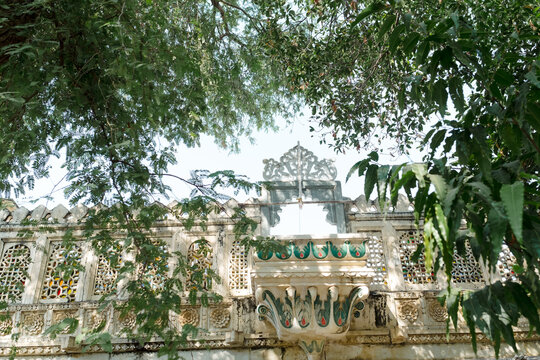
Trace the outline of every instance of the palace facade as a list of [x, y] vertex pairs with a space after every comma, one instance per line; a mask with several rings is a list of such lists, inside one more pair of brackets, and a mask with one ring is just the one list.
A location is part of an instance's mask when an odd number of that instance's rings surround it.
[[[474, 358], [469, 331], [463, 320], [446, 335], [447, 311], [436, 298], [447, 282], [443, 272], [435, 273], [426, 267], [423, 256], [414, 262], [412, 256], [422, 239], [422, 233], [416, 229], [411, 205], [401, 196], [395, 208], [381, 211], [376, 202], [367, 201], [362, 196], [355, 200], [344, 199], [332, 161], [318, 159], [313, 153], [298, 145], [287, 152], [278, 160], [265, 160], [264, 179], [274, 185], [261, 196], [241, 204], [231, 199], [223, 205], [229, 210], [242, 205], [251, 218], [258, 222], [260, 235], [274, 235], [288, 244], [285, 251], [265, 253], [245, 250], [232, 232], [233, 222], [223, 214], [216, 214], [209, 219], [206, 230], [195, 226], [187, 232], [180, 221], [173, 217], [155, 224], [151, 235], [164, 241], [171, 252], [181, 251], [190, 259], [214, 270], [222, 279], [221, 284], [213, 284], [213, 290], [223, 296], [223, 301], [205, 307], [186, 304], [181, 314], [171, 319], [171, 325], [180, 328], [187, 323], [205, 330], [178, 351], [186, 359], [444, 359]], [[162, 343], [157, 338], [142, 345], [124, 337], [122, 329], [135, 327], [135, 313], [123, 317], [114, 309], [98, 310], [98, 299], [116, 286], [117, 269], [111, 267], [107, 258], [94, 255], [89, 245], [82, 240], [72, 249], [63, 248], [62, 237], [68, 228], [81, 237], [88, 209], [81, 205], [69, 210], [61, 205], [51, 209], [41, 206], [31, 210], [4, 200], [5, 207], [0, 210], [0, 284], [6, 291], [0, 292], [0, 300], [10, 302], [0, 322], [0, 356], [9, 356], [15, 349], [17, 358], [38, 359], [154, 359]], [[454, 286], [465, 289], [477, 289], [491, 282], [514, 279], [512, 253], [504, 247], [495, 273], [476, 261], [469, 248], [467, 257], [456, 256], [451, 280]], [[94, 329], [102, 323], [113, 336], [113, 354], [106, 353], [98, 346], [87, 347], [75, 340], [82, 329]], [[534, 334], [529, 336], [528, 322], [524, 321], [514, 330], [522, 358], [540, 356], [540, 338]], [[55, 276], [55, 269], [63, 260], [68, 250], [80, 262], [85, 271], [75, 272], [68, 281]], [[42, 334], [50, 326], [72, 316], [81, 324], [74, 334], [61, 333], [54, 340]], [[284, 235], [280, 225], [291, 212], [299, 216], [311, 208], [320, 218], [302, 218], [302, 228]], [[478, 333], [478, 358], [494, 358], [494, 353], [487, 339]], [[207, 257], [196, 257], [195, 239], [207, 239], [213, 251]], [[26, 219], [47, 222], [53, 232], [41, 233], [30, 225], [20, 225]], [[511, 348], [503, 343], [500, 358], [516, 356]], [[327, 232], [311, 233], [310, 224], [324, 225]], [[36, 234], [29, 237], [18, 237], [21, 231]]]

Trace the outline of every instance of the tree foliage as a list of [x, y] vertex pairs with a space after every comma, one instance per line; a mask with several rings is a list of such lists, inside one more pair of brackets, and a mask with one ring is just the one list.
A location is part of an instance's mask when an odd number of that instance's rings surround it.
[[[166, 343], [161, 351], [177, 358], [177, 348], [196, 328], [186, 326], [179, 335], [167, 325], [170, 314], [179, 312], [186, 286], [180, 279], [191, 273], [190, 301], [206, 303], [212, 300], [211, 289], [202, 289], [200, 271], [186, 262], [185, 255], [168, 253], [165, 245], [151, 236], [151, 226], [169, 210], [184, 218], [187, 229], [195, 225], [203, 226], [207, 214], [221, 211], [219, 191], [225, 187], [248, 190], [257, 186], [227, 171], [194, 173], [191, 179], [180, 178], [166, 171], [175, 162], [177, 145], [196, 146], [202, 134], [213, 136], [221, 146], [236, 150], [238, 137], [249, 134], [254, 129], [273, 127], [273, 114], [288, 114], [290, 104], [283, 99], [288, 92], [278, 68], [264, 56], [257, 37], [258, 23], [244, 17], [245, 11], [233, 4], [221, 1], [86, 0], [82, 1], [6, 0], [0, 4], [0, 146], [0, 193], [16, 196], [33, 187], [35, 180], [49, 175], [49, 158], [61, 157], [69, 184], [64, 193], [70, 202], [105, 206], [91, 212], [85, 222], [84, 237], [91, 242], [95, 252], [107, 256], [112, 266], [121, 265], [119, 281], [127, 281], [125, 288], [130, 295], [126, 302], [116, 303], [115, 294], [102, 298], [101, 307], [118, 306], [122, 314], [137, 313], [138, 333], [129, 335], [143, 342], [158, 335]], [[195, 191], [190, 198], [172, 209], [165, 209], [153, 200], [170, 195], [170, 189], [163, 183], [164, 176], [192, 185]], [[81, 335], [86, 344], [99, 344], [110, 350], [110, 336], [101, 329]], [[254, 234], [254, 226], [241, 210], [231, 215], [237, 224], [238, 234]], [[73, 330], [75, 319], [70, 319], [52, 327], [48, 332], [53, 335], [66, 328]], [[78, 265], [74, 263], [58, 269], [59, 276], [67, 278]], [[64, 243], [69, 249], [79, 237], [68, 231], [64, 237]], [[122, 253], [131, 253], [134, 259], [121, 261]], [[156, 288], [152, 276], [160, 278], [162, 285]], [[202, 238], [199, 249], [205, 248]]]
[[[118, 204], [90, 214], [85, 230], [96, 251], [118, 261], [121, 250], [134, 252], [135, 260], [122, 263], [122, 275], [134, 275], [139, 263], [165, 275], [171, 256], [178, 265], [175, 275], [187, 270], [181, 254], [166, 254], [163, 245], [147, 236], [153, 222], [165, 215], [165, 208], [151, 204], [154, 195], [170, 191], [162, 182], [169, 165], [174, 163], [177, 144], [196, 145], [201, 134], [208, 134], [224, 145], [235, 147], [234, 139], [254, 128], [270, 126], [272, 113], [284, 111], [300, 97], [311, 107], [314, 122], [333, 133], [336, 149], [365, 146], [377, 150], [385, 137], [394, 140], [399, 151], [407, 151], [417, 143], [428, 153], [423, 164], [379, 165], [377, 151], [355, 165], [351, 173], [366, 174], [365, 191], [367, 198], [373, 191], [394, 203], [402, 190], [414, 201], [416, 221], [424, 230], [424, 248], [427, 262], [451, 275], [453, 253], [464, 254], [466, 242], [470, 243], [475, 257], [494, 269], [502, 245], [506, 243], [518, 261], [514, 267], [520, 282], [493, 283], [474, 293], [449, 287], [444, 297], [453, 323], [460, 306], [473, 335], [477, 326], [499, 347], [502, 338], [515, 347], [511, 326], [523, 315], [539, 331], [540, 279], [539, 199], [540, 111], [539, 6], [533, 1], [510, 0], [388, 1], [301, 0], [205, 1], [148, 1], [92, 0], [84, 1], [4, 0], [0, 22], [0, 147], [0, 191], [20, 192], [33, 186], [34, 179], [47, 176], [50, 156], [62, 157], [70, 184], [65, 193], [72, 202]], [[127, 284], [131, 295], [122, 312], [136, 312], [141, 343], [155, 334], [165, 339], [164, 351], [175, 357], [177, 347], [194, 328], [177, 335], [166, 326], [169, 311], [178, 312], [183, 285], [176, 276], [167, 277], [160, 290], [151, 286], [143, 271]], [[190, 179], [176, 179], [194, 185], [194, 195], [175, 209], [188, 216], [187, 227], [216, 209], [219, 186], [250, 188], [250, 184], [228, 172], [198, 172]], [[238, 234], [253, 233], [256, 225], [239, 211], [232, 214]], [[98, 331], [87, 336], [87, 342], [107, 345], [111, 337]], [[50, 332], [74, 326], [68, 320]], [[68, 231], [65, 242], [74, 240]]]
[[[449, 286], [444, 296], [451, 319], [455, 324], [460, 306], [473, 335], [476, 326], [493, 341], [497, 353], [502, 339], [515, 348], [512, 327], [522, 315], [528, 319], [532, 330], [540, 331], [538, 312], [540, 301], [540, 220], [539, 215], [540, 109], [540, 8], [535, 1], [393, 1], [317, 1], [292, 4], [285, 2], [264, 8], [268, 19], [266, 42], [269, 55], [282, 63], [293, 90], [302, 95], [312, 107], [314, 120], [334, 133], [336, 148], [367, 146], [377, 149], [384, 137], [394, 140], [399, 150], [406, 151], [416, 143], [427, 153], [423, 164], [379, 165], [376, 152], [356, 164], [351, 171], [365, 176], [365, 194], [367, 199], [376, 187], [379, 200], [388, 199], [395, 205], [399, 191], [405, 191], [414, 204], [417, 223], [424, 229], [424, 252], [429, 266], [446, 271]], [[482, 260], [493, 272], [503, 244], [507, 245], [517, 259], [514, 270], [519, 276], [519, 282], [490, 283], [479, 292], [461, 291], [450, 286], [453, 254], [465, 255], [465, 242], [470, 243], [476, 260]]]

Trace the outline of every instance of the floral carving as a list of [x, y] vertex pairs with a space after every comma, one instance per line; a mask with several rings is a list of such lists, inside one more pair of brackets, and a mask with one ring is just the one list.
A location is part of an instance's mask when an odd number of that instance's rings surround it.
[[429, 302], [428, 309], [429, 314], [435, 321], [439, 322], [443, 322], [447, 320], [448, 316], [446, 309], [435, 299], [431, 299]]
[[27, 313], [23, 315], [22, 325], [23, 333], [26, 335], [37, 335], [41, 333], [43, 329], [44, 321], [44, 313]]
[[182, 326], [188, 324], [195, 326], [198, 326], [199, 322], [199, 314], [197, 310], [193, 309], [185, 309], [179, 316], [179, 321]]
[[86, 327], [93, 331], [99, 328], [106, 320], [106, 319], [103, 313], [98, 312], [97, 310], [92, 310], [94, 311], [89, 311], [86, 315]]
[[213, 310], [212, 311], [210, 315], [210, 319], [213, 326], [217, 328], [223, 328], [227, 327], [230, 321], [230, 313], [228, 309], [222, 308], [217, 308]]
[[412, 323], [413, 323], [417, 320], [419, 313], [418, 305], [416, 301], [414, 300], [408, 300], [406, 301], [401, 301], [399, 304], [399, 314], [400, 318], [407, 320]]
[[118, 319], [119, 323], [122, 328], [133, 329], [135, 328], [136, 322], [136, 316], [133, 314], [128, 314], [121, 316], [119, 315]]
[[5, 314], [1, 314], [2, 317], [0, 321], [0, 336], [5, 336], [10, 334], [13, 326], [13, 323], [11, 317], [4, 318]]
[[299, 145], [296, 145], [280, 157], [279, 161], [272, 159], [266, 159], [262, 161], [265, 165], [263, 175], [264, 179], [270, 181], [278, 180], [279, 181], [293, 181], [300, 177], [304, 179], [329, 180], [335, 180], [337, 173], [336, 168], [332, 160], [325, 159], [321, 160], [310, 151]]
[[[76, 318], [77, 316], [77, 312], [76, 310], [73, 310], [69, 311], [62, 311], [54, 312], [53, 318], [53, 322], [54, 324], [58, 324], [59, 323], [65, 319], [70, 318]], [[69, 332], [69, 326], [60, 332], [61, 334], [65, 334]]]

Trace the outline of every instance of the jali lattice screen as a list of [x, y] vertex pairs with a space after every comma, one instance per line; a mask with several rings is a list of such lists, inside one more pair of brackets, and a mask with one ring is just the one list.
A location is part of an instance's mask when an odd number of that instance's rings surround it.
[[22, 295], [27, 279], [27, 273], [29, 265], [31, 261], [30, 254], [30, 250], [26, 245], [18, 244], [17, 245], [6, 247], [2, 255], [0, 262], [0, 301], [19, 302], [21, 301]]
[[467, 242], [465, 246], [466, 252], [465, 256], [461, 256], [456, 253], [454, 257], [452, 273], [452, 281], [455, 283], [474, 283], [483, 282], [483, 276], [478, 263], [474, 257], [470, 246]]
[[387, 283], [386, 277], [387, 273], [387, 269], [385, 257], [384, 255], [382, 239], [378, 236], [371, 236], [368, 241], [367, 245], [369, 252], [369, 256], [367, 262], [367, 266], [375, 271], [375, 275], [372, 280], [372, 284], [382, 285], [386, 285]]
[[98, 260], [98, 264], [94, 284], [94, 295], [103, 295], [111, 293], [115, 289], [116, 281], [120, 264], [116, 264], [116, 266], [111, 266], [109, 259], [103, 255], [99, 255]]
[[423, 238], [421, 234], [411, 230], [412, 231], [403, 232], [399, 238], [399, 246], [402, 269], [404, 281], [411, 284], [430, 284], [435, 282], [435, 275], [431, 270], [427, 271], [425, 263], [425, 258], [423, 252], [416, 261], [411, 260], [413, 255], [417, 249], [418, 245], [423, 243]]
[[233, 241], [231, 250], [228, 270], [229, 286], [230, 290], [236, 291], [243, 290], [247, 290], [249, 286], [248, 279], [249, 281], [249, 276], [248, 261], [247, 252], [244, 247], [239, 240]]
[[207, 290], [211, 289], [212, 285], [211, 279], [212, 249], [207, 242], [199, 240], [191, 244], [188, 250], [187, 258], [189, 267], [188, 273], [187, 284], [188, 288], [201, 288]]
[[48, 261], [46, 267], [41, 295], [41, 299], [61, 299], [66, 298], [71, 301], [75, 301], [76, 290], [79, 279], [79, 271], [76, 267], [80, 263], [81, 255], [81, 249], [78, 245], [74, 245], [71, 249], [67, 249], [60, 243], [51, 243]]

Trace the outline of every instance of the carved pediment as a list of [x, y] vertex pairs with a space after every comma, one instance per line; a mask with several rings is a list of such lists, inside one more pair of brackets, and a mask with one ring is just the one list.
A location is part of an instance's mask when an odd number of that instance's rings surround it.
[[279, 161], [272, 159], [266, 159], [262, 161], [265, 165], [263, 174], [263, 178], [268, 181], [293, 181], [298, 179], [307, 180], [335, 180], [337, 175], [337, 171], [333, 161], [328, 159], [319, 160], [315, 154], [298, 144], [280, 157]]

